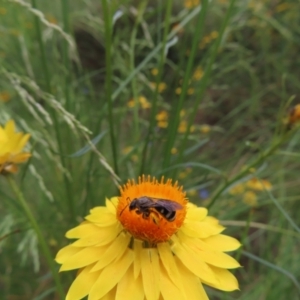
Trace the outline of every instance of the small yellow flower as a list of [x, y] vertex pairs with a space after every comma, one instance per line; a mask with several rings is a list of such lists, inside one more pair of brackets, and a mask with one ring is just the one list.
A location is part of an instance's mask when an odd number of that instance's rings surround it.
[[130, 99], [127, 103], [127, 105], [129, 108], [133, 108], [136, 104], [135, 100], [134, 99]]
[[[158, 85], [158, 92], [161, 93], [166, 90], [167, 86], [165, 82], [160, 82]], [[156, 83], [154, 82], [150, 82], [150, 85], [153, 90], [155, 90], [156, 86]]]
[[257, 195], [252, 191], [248, 191], [244, 193], [243, 198], [243, 202], [248, 205], [252, 207], [258, 206], [257, 205]]
[[211, 130], [211, 126], [207, 125], [208, 124], [204, 124], [200, 126], [200, 132], [204, 134], [206, 134], [210, 132]]
[[132, 151], [133, 149], [133, 147], [132, 146], [128, 146], [126, 147], [122, 150], [122, 152], [125, 156], [126, 155]]
[[246, 187], [253, 190], [257, 191], [270, 190], [272, 189], [272, 185], [269, 181], [264, 179], [260, 180], [258, 178], [254, 177], [246, 182]]
[[171, 180], [164, 181], [163, 177], [160, 181], [153, 178], [142, 176], [137, 183], [129, 180], [120, 190], [120, 196], [106, 199], [106, 206], [95, 207], [81, 224], [67, 232], [67, 238], [76, 240], [59, 251], [55, 259], [61, 266], [60, 271], [65, 271], [78, 269], [77, 276], [71, 285], [65, 299], [72, 300], [78, 300], [86, 297], [90, 300], [156, 299], [173, 300], [195, 299], [208, 300], [203, 284], [225, 291], [238, 290], [238, 283], [234, 275], [227, 270], [240, 267], [239, 263], [225, 252], [233, 251], [240, 247], [240, 243], [234, 238], [221, 234], [224, 229], [215, 218], [209, 216], [206, 208], [196, 206], [188, 201], [182, 188], [177, 183], [173, 184]]
[[188, 88], [187, 93], [189, 95], [195, 94], [194, 93], [195, 89], [193, 88]]
[[157, 68], [153, 68], [152, 70], [151, 68], [151, 74], [154, 76], [158, 75], [159, 71]]
[[168, 120], [168, 112], [165, 110], [163, 110], [159, 112], [156, 116], [156, 120], [159, 121], [164, 121]]
[[202, 68], [201, 67], [197, 67], [193, 74], [193, 79], [197, 81], [201, 79], [202, 78], [204, 73]]
[[200, 0], [185, 0], [184, 3], [184, 7], [188, 9], [189, 9], [193, 8], [199, 5], [200, 4]]
[[177, 148], [173, 147], [171, 150], [171, 154], [173, 154], [173, 155], [177, 153], [178, 152]]
[[49, 245], [53, 247], [56, 247], [58, 245], [57, 241], [53, 238], [52, 237], [49, 241]]
[[175, 90], [175, 93], [178, 95], [180, 95], [182, 91], [182, 88], [181, 87], [177, 87]]
[[187, 129], [187, 121], [183, 120], [182, 121], [181, 120], [178, 128], [178, 132], [181, 133], [185, 133]]
[[168, 121], [158, 121], [157, 126], [160, 128], [167, 128], [168, 126]]
[[3, 102], [8, 102], [11, 98], [11, 94], [7, 91], [2, 91], [4, 92], [0, 92], [0, 101]]
[[238, 184], [233, 187], [229, 190], [229, 194], [233, 195], [242, 194], [245, 190], [245, 185], [241, 183], [242, 184]]
[[0, 173], [4, 174], [9, 173], [17, 173], [18, 169], [16, 164], [22, 163], [27, 161], [31, 154], [27, 152], [22, 152], [30, 136], [29, 134], [24, 134], [20, 132], [18, 133], [15, 132], [15, 124], [13, 120], [11, 120], [6, 123], [5, 127], [0, 127]]
[[210, 34], [211, 39], [216, 39], [219, 35], [220, 34], [216, 31], [212, 31]]
[[140, 105], [141, 103], [141, 107], [144, 109], [150, 108], [151, 107], [151, 103], [145, 98], [147, 97], [141, 96], [138, 98]]

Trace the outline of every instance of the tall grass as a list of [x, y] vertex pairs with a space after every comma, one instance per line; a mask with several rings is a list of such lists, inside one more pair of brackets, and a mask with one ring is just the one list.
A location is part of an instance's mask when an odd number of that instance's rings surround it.
[[[228, 227], [227, 232], [241, 240], [244, 246], [237, 254], [243, 267], [235, 272], [240, 282], [240, 291], [226, 294], [207, 288], [210, 299], [298, 299], [300, 291], [298, 259], [299, 245], [298, 203], [299, 197], [299, 132], [297, 128], [287, 129], [282, 120], [293, 105], [299, 101], [299, 40], [300, 2], [293, 0], [282, 2], [271, 0], [257, 1], [203, 0], [201, 4], [187, 9], [182, 1], [70, 1], [64, 0], [52, 2], [39, 1], [9, 0], [0, 4], [0, 125], [13, 118], [21, 131], [31, 133], [30, 147], [33, 157], [15, 177], [12, 190], [4, 176], [0, 180], [0, 250], [0, 299], [60, 299], [59, 286], [66, 290], [73, 275], [62, 274], [57, 278], [53, 275], [59, 269], [49, 263], [59, 249], [67, 243], [64, 235], [67, 230], [80, 222], [92, 207], [103, 204], [106, 197], [117, 195], [119, 185], [142, 174], [171, 177], [183, 185], [190, 200], [200, 206], [205, 206]], [[231, 189], [246, 184], [253, 177], [259, 181], [266, 179], [273, 185], [271, 191], [245, 191], [235, 194]], [[258, 202], [251, 206], [245, 196], [254, 194]], [[24, 210], [18, 195], [27, 203], [29, 211]]]

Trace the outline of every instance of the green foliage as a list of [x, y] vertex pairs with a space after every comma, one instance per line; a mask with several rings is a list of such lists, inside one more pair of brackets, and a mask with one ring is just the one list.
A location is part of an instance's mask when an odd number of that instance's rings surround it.
[[[67, 230], [80, 222], [92, 207], [102, 205], [107, 197], [118, 195], [118, 186], [142, 174], [170, 177], [183, 185], [190, 200], [198, 205], [210, 207], [210, 214], [223, 221], [228, 228], [226, 232], [242, 240], [243, 248], [236, 254], [244, 268], [234, 271], [240, 282], [240, 291], [228, 293], [207, 289], [211, 299], [296, 299], [300, 292], [298, 207], [299, 196], [299, 130], [284, 125], [283, 118], [299, 99], [299, 39], [300, 1], [254, 0], [245, 1], [223, 0], [202, 1], [202, 6], [186, 8], [183, 1], [106, 1], [40, 1], [8, 0], [0, 3], [0, 125], [13, 118], [20, 130], [31, 134], [30, 147], [33, 155], [27, 165], [23, 165], [15, 177], [19, 191], [27, 201], [28, 213], [20, 203], [4, 176], [0, 180], [1, 213], [0, 230], [0, 290], [5, 300], [19, 295], [26, 299], [54, 299], [53, 293], [59, 294], [59, 282], [52, 274], [59, 269], [50, 263], [57, 251], [68, 242], [63, 236]], [[239, 185], [245, 187], [252, 177], [261, 183], [264, 178], [273, 185], [271, 190], [231, 192]], [[69, 274], [59, 275], [64, 290], [69, 286]], [[39, 228], [38, 233], [29, 218], [34, 217]], [[249, 195], [253, 200], [249, 206]]]

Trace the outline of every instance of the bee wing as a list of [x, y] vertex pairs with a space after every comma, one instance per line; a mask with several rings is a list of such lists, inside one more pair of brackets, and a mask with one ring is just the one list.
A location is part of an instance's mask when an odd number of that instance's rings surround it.
[[170, 211], [182, 209], [183, 207], [182, 205], [174, 201], [161, 199], [157, 199], [153, 204], [152, 208], [153, 207], [158, 208], [160, 207], [164, 207], [166, 210]]

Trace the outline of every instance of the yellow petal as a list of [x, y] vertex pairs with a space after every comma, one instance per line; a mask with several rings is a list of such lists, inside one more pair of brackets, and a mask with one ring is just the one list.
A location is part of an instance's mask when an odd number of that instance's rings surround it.
[[80, 248], [76, 248], [71, 245], [68, 245], [60, 250], [57, 254], [55, 259], [58, 263], [62, 264], [68, 259], [77, 253], [81, 250]]
[[192, 252], [202, 260], [207, 263], [214, 266], [228, 269], [240, 267], [240, 265], [235, 259], [228, 255], [222, 252], [213, 250], [203, 242], [199, 239], [195, 239], [189, 238], [181, 234], [181, 235], [177, 234], [183, 246], [184, 245], [185, 246]]
[[100, 300], [115, 300], [116, 298], [116, 288], [113, 288], [113, 289], [109, 291], [106, 295], [99, 299]]
[[30, 134], [25, 134], [19, 141], [16, 148], [15, 147], [15, 152], [19, 152], [22, 151], [23, 147], [24, 148], [30, 137]]
[[186, 218], [187, 220], [196, 221], [201, 221], [206, 217], [208, 212], [206, 208], [200, 207], [192, 207], [189, 209], [188, 207], [187, 212]]
[[15, 124], [13, 120], [9, 120], [6, 124], [5, 127], [5, 131], [8, 136], [13, 136], [15, 133]]
[[157, 300], [159, 297], [159, 277], [158, 275], [160, 271], [159, 264], [159, 259], [157, 249], [153, 248], [148, 248], [150, 249], [142, 249], [141, 254], [141, 268], [144, 290], [144, 292], [147, 300]]
[[95, 234], [84, 237], [73, 243], [74, 248], [75, 247], [79, 247], [98, 246], [103, 246], [108, 244], [112, 242], [118, 235], [122, 230], [121, 225], [119, 224], [115, 224], [118, 226], [111, 226], [103, 228], [104, 227], [98, 227], [99, 231]]
[[171, 248], [169, 243], [159, 243], [157, 246], [160, 258], [160, 260], [169, 277], [173, 282], [181, 291], [185, 291], [185, 287], [182, 285], [181, 278], [177, 266], [175, 262], [173, 252], [172, 254]]
[[118, 284], [128, 270], [133, 261], [134, 256], [132, 250], [128, 249], [127, 250], [124, 255], [118, 260], [110, 264], [104, 268], [100, 275], [98, 279], [92, 288], [89, 295], [89, 300], [97, 300], [107, 294], [112, 288]]
[[83, 298], [89, 294], [90, 290], [94, 284], [97, 280], [101, 272], [90, 272], [92, 266], [90, 266], [83, 269], [76, 278], [71, 285], [66, 297], [66, 300], [79, 300]]
[[218, 224], [211, 224], [207, 222], [186, 221], [180, 229], [180, 231], [182, 231], [187, 235], [191, 237], [200, 238], [206, 238], [210, 236], [218, 234], [224, 230], [225, 228], [222, 226]]
[[0, 164], [2, 164], [8, 161], [9, 157], [9, 153], [4, 153], [6, 154], [3, 153], [0, 157]]
[[117, 286], [117, 289], [116, 296], [115, 300], [123, 300], [127, 299], [142, 300], [144, 299], [144, 294], [143, 287], [142, 278], [140, 275], [139, 277], [135, 279], [134, 277], [133, 270], [133, 266], [130, 266], [130, 267], [121, 280]]
[[99, 214], [103, 213], [106, 214], [108, 212], [106, 207], [104, 206], [98, 206], [96, 207], [95, 207], [91, 209], [90, 210], [90, 214]]
[[106, 198], [106, 207], [111, 214], [116, 215], [116, 206], [113, 201], [110, 200]]
[[70, 230], [66, 233], [66, 237], [70, 239], [76, 238], [84, 238], [84, 237], [96, 234], [101, 230], [100, 228], [93, 224], [88, 222], [85, 222]]
[[101, 269], [105, 267], [110, 264], [113, 260], [118, 259], [127, 250], [129, 242], [130, 242], [130, 237], [128, 234], [122, 233], [113, 241], [113, 243], [107, 246], [106, 245], [105, 251], [101, 252], [101, 257], [95, 265], [92, 270], [92, 271], [96, 271]]
[[102, 256], [106, 248], [107, 247], [88, 247], [90, 248], [85, 248], [83, 249], [79, 248], [80, 250], [74, 255], [65, 260], [60, 269], [60, 271], [64, 271], [69, 270], [85, 267], [99, 260]]
[[239, 290], [238, 282], [234, 275], [229, 271], [225, 269], [218, 268], [213, 266], [211, 266], [211, 268], [215, 275], [218, 280], [217, 284], [213, 284], [203, 281], [204, 283], [213, 287], [220, 290], [227, 291]]
[[23, 152], [25, 153], [20, 153], [13, 156], [10, 160], [12, 162], [17, 163], [21, 163], [27, 161], [29, 157], [30, 158], [31, 157], [31, 153]]
[[159, 276], [160, 292], [161, 290], [162, 298], [165, 300], [175, 300], [173, 299], [187, 300], [184, 290], [179, 289], [177, 285], [176, 284], [175, 285], [173, 280], [171, 280], [162, 264], [161, 266]]
[[134, 247], [133, 245], [134, 251], [134, 278], [137, 279], [140, 273], [141, 269], [141, 254], [143, 247], [143, 241], [135, 239], [134, 240]]
[[202, 280], [216, 284], [217, 284], [217, 280], [215, 276], [214, 277], [214, 273], [210, 268], [200, 257], [196, 255], [189, 249], [179, 244], [179, 242], [176, 242], [172, 247], [172, 249], [175, 254], [181, 261], [185, 266], [185, 267], [197, 276]]
[[110, 199], [112, 203], [115, 207], [117, 207], [119, 200], [119, 198], [117, 197], [113, 197]]
[[202, 221], [209, 223], [213, 225], [215, 225], [219, 224], [219, 220], [214, 217], [210, 216], [208, 216]]
[[181, 275], [182, 284], [184, 285], [185, 289], [186, 296], [188, 300], [209, 300], [209, 299], [198, 277], [188, 270], [183, 264], [176, 256], [175, 259], [178, 269]]
[[205, 239], [203, 241], [211, 247], [217, 249], [221, 251], [227, 252], [228, 251], [232, 251], [237, 249], [241, 246], [240, 242], [236, 239], [226, 235], [218, 234], [219, 235], [212, 236]]
[[118, 222], [115, 216], [110, 213], [106, 211], [106, 213], [101, 212], [93, 213], [84, 218], [87, 220], [94, 223], [96, 225], [100, 227], [104, 227], [113, 225], [117, 223]]

